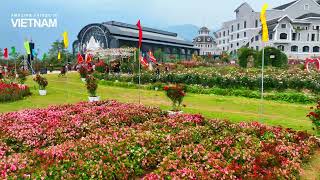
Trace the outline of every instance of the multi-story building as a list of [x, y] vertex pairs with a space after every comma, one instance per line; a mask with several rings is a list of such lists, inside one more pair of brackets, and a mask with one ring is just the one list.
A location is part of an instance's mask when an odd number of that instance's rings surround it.
[[200, 49], [200, 55], [218, 55], [221, 53], [217, 46], [216, 42], [214, 40], [213, 36], [210, 35], [210, 31], [207, 27], [203, 27], [198, 31], [199, 35], [197, 37], [193, 39], [193, 43], [196, 47]]
[[[292, 2], [276, 7], [267, 11], [267, 21], [269, 32], [270, 41], [266, 45], [271, 46], [278, 48], [286, 53], [290, 59], [302, 59], [314, 56], [320, 56], [319, 45], [320, 47], [320, 0], [297, 0]], [[218, 43], [218, 48], [228, 52], [235, 53], [240, 48], [244, 46], [250, 47], [260, 51], [263, 45], [261, 41], [261, 32], [260, 13], [253, 10], [248, 3], [242, 3], [235, 11], [237, 19], [223, 23], [222, 28], [216, 32], [217, 36], [216, 42]]]

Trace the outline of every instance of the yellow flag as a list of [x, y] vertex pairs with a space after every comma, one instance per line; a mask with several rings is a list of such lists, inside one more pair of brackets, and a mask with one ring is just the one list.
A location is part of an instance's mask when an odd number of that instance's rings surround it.
[[264, 42], [268, 42], [269, 40], [269, 35], [267, 23], [266, 16], [266, 11], [268, 7], [268, 4], [264, 4], [261, 11], [260, 17], [262, 28], [262, 41]]
[[63, 37], [64, 47], [67, 49], [69, 45], [68, 32], [65, 31], [62, 35]]
[[61, 54], [62, 53], [58, 52], [58, 60], [61, 60]]

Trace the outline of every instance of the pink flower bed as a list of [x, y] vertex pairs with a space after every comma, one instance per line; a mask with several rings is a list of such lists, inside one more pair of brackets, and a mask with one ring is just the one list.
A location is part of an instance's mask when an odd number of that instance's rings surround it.
[[107, 101], [96, 103], [82, 103], [74, 105], [56, 106], [46, 109], [28, 110], [0, 115], [0, 178], [65, 179], [185, 179], [291, 179], [299, 177], [302, 162], [309, 159], [314, 151], [318, 146], [316, 139], [305, 133], [285, 129], [278, 127], [270, 127], [257, 123], [247, 123], [233, 124], [226, 121], [206, 120], [200, 115], [183, 115], [169, 116], [157, 109], [131, 104], [124, 104], [114, 101]]

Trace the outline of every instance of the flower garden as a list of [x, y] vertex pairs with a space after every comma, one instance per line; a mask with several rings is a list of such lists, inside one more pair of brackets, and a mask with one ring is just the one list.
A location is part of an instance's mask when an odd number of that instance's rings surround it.
[[72, 105], [51, 106], [45, 109], [24, 110], [0, 115], [0, 178], [17, 179], [113, 179], [132, 179], [136, 178], [151, 179], [297, 179], [302, 169], [301, 164], [308, 160], [319, 145], [315, 138], [305, 133], [279, 127], [269, 127], [256, 122], [236, 124], [226, 121], [206, 119], [200, 115], [183, 114], [170, 116], [159, 109], [138, 105], [122, 103], [115, 101], [102, 101], [93, 103], [80, 103]]

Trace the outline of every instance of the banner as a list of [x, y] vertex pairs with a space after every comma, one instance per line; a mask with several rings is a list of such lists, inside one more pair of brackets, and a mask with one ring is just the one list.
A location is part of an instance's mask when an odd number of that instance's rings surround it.
[[269, 40], [269, 35], [267, 22], [266, 17], [266, 11], [268, 7], [268, 4], [264, 4], [262, 8], [260, 17], [261, 21], [262, 29], [262, 41], [264, 42], [268, 42]]

